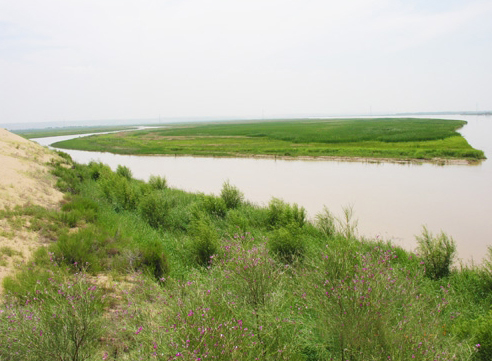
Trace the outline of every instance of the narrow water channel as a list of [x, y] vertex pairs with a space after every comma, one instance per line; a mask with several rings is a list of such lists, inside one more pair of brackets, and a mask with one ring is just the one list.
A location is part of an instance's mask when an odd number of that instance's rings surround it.
[[[465, 261], [480, 262], [492, 241], [492, 116], [439, 116], [439, 118], [465, 119], [469, 123], [460, 131], [474, 148], [483, 150], [489, 159], [478, 165], [468, 166], [463, 165], [405, 164], [322, 161], [308, 161], [238, 158], [221, 158], [117, 155], [106, 153], [65, 150], [76, 162], [85, 163], [95, 160], [108, 164], [114, 169], [120, 164], [129, 167], [136, 178], [146, 180], [152, 175], [165, 176], [170, 186], [189, 191], [219, 194], [223, 183], [227, 181], [241, 189], [248, 200], [258, 204], [267, 204], [273, 196], [305, 207], [312, 218], [325, 207], [340, 216], [343, 207], [353, 207], [358, 224], [359, 234], [369, 238], [377, 237], [412, 250], [416, 247], [415, 235], [419, 235], [424, 224], [434, 233], [443, 230], [457, 241], [459, 257]], [[48, 145], [69, 137], [35, 138], [39, 144]]]

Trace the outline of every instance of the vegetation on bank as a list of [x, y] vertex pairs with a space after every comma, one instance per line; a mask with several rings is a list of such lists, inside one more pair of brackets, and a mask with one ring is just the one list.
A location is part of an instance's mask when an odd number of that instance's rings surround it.
[[418, 254], [406, 251], [387, 243], [356, 238], [356, 223], [348, 208], [343, 219], [336, 219], [327, 209], [310, 222], [303, 208], [274, 198], [265, 208], [250, 204], [236, 187], [226, 182], [219, 196], [189, 193], [168, 187], [164, 178], [154, 176], [147, 183], [133, 179], [130, 169], [121, 166], [114, 172], [102, 163], [74, 164], [65, 154], [65, 161], [52, 164], [54, 173], [59, 177], [57, 186], [68, 194], [61, 210], [56, 211], [30, 206], [0, 211], [0, 217], [15, 227], [36, 230], [48, 244], [35, 253], [32, 260], [19, 266], [18, 273], [4, 280], [5, 299], [0, 308], [0, 360], [305, 360], [490, 360], [492, 356], [492, 256], [480, 267], [451, 267], [455, 250], [454, 241], [444, 234], [434, 235], [424, 229], [419, 241]]
[[262, 155], [287, 157], [351, 157], [413, 159], [454, 158], [477, 160], [484, 159], [484, 153], [471, 147], [467, 142], [456, 130], [464, 125], [465, 121], [453, 120], [403, 118], [384, 118], [380, 119], [329, 119], [274, 121], [251, 123], [199, 124], [103, 135], [86, 137], [55, 143], [54, 147], [95, 151], [107, 151], [120, 154], [164, 154], [214, 156], [241, 156]]

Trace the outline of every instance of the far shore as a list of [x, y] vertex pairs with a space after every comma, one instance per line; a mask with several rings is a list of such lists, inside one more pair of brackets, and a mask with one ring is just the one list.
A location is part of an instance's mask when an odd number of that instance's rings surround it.
[[[142, 157], [146, 156], [157, 157], [183, 157], [206, 158], [242, 158], [265, 159], [283, 160], [292, 161], [322, 161], [345, 162], [376, 163], [409, 164], [424, 164], [447, 165], [480, 165], [484, 159], [460, 159], [442, 158], [420, 159], [405, 158], [373, 157], [361, 157], [339, 156], [288, 156], [261, 154], [233, 154], [229, 156], [225, 155], [218, 156], [214, 155], [184, 154], [123, 154], [108, 152], [109, 153], [127, 156], [135, 156]], [[63, 151], [63, 147], [58, 149]]]

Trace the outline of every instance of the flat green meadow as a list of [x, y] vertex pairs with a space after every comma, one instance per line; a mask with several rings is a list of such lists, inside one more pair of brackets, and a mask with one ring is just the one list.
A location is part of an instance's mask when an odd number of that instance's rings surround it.
[[259, 155], [277, 157], [349, 157], [411, 159], [460, 159], [477, 160], [485, 158], [483, 152], [472, 148], [464, 138], [456, 131], [467, 122], [458, 120], [401, 118], [383, 118], [379, 119], [309, 119], [236, 123], [177, 125], [162, 128], [91, 136], [55, 143], [56, 147], [67, 149], [76, 149], [92, 151], [104, 151], [121, 154], [155, 154], [217, 156], [255, 156]]
[[79, 134], [93, 133], [108, 132], [124, 130], [136, 128], [132, 126], [80, 126], [73, 127], [52, 128], [42, 129], [34, 129], [16, 130], [12, 132], [17, 134], [27, 139], [40, 138], [59, 136]]

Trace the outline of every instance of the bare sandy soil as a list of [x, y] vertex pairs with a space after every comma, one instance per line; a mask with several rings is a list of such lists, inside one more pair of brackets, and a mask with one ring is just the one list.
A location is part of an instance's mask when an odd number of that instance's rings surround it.
[[[0, 210], [12, 209], [17, 206], [32, 205], [39, 205], [46, 208], [57, 208], [64, 195], [54, 188], [55, 182], [54, 176], [50, 174], [46, 163], [57, 156], [55, 153], [35, 143], [0, 128]], [[27, 261], [32, 252], [43, 244], [37, 233], [28, 230], [24, 227], [15, 227], [8, 221], [0, 216], [0, 295], [2, 291], [1, 282], [5, 276], [12, 273], [18, 264]]]

